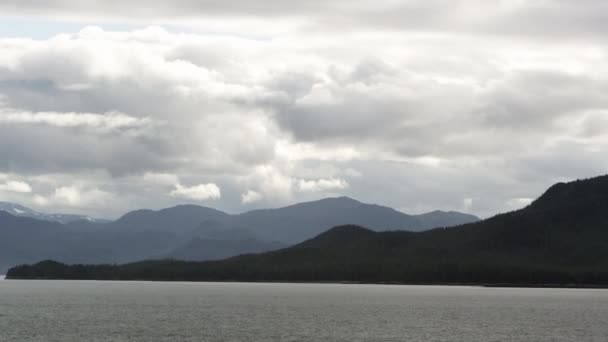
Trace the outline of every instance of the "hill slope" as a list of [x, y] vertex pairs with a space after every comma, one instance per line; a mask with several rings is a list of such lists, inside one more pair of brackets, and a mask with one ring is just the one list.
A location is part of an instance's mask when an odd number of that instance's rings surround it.
[[152, 261], [116, 266], [71, 266], [49, 263], [14, 268], [8, 273], [8, 278], [48, 278], [189, 280], [287, 281], [345, 281], [423, 283], [464, 283], [471, 284], [494, 283], [519, 284], [583, 284], [608, 285], [608, 175], [587, 180], [555, 185], [531, 205], [521, 210], [496, 216], [487, 220], [450, 229], [436, 229], [421, 233], [403, 232], [376, 232], [357, 226], [343, 226], [334, 228], [314, 238], [292, 247], [268, 253], [241, 256], [215, 262], [198, 262]]

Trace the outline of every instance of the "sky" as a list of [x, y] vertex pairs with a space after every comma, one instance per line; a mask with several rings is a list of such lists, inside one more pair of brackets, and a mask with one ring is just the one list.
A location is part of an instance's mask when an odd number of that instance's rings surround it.
[[525, 206], [553, 183], [605, 174], [608, 167], [608, 3], [604, 0], [444, 0], [304, 1], [202, 0], [147, 1], [3, 0], [0, 4], [0, 200], [16, 202], [46, 212], [65, 212], [112, 218], [137, 208], [161, 208], [190, 202], [235, 213], [257, 208], [282, 206], [326, 197], [349, 196], [364, 202], [382, 204], [413, 214], [436, 210], [457, 210], [485, 217]]

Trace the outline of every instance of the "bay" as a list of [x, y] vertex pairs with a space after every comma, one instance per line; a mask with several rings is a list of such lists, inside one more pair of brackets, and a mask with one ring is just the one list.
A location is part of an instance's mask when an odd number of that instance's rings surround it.
[[597, 289], [541, 289], [379, 285], [322, 284], [206, 283], [64, 281], [30, 281], [5, 280], [0, 283], [0, 341], [39, 342], [130, 341], [379, 341], [608, 341], [608, 291]]

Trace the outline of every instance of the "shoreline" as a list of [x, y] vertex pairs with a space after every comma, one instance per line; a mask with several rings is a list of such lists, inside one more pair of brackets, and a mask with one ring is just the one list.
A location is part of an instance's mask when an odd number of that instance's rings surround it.
[[174, 280], [166, 279], [159, 280], [143, 279], [69, 279], [13, 278], [7, 278], [3, 275], [0, 275], [0, 280], [29, 281], [33, 280], [42, 281], [80, 281], [103, 282], [145, 282], [168, 283], [207, 283], [252, 284], [283, 284], [287, 285], [291, 284], [298, 285], [308, 284], [327, 285], [379, 285], [402, 286], [426, 286], [449, 287], [467, 287], [490, 288], [510, 288], [533, 289], [608, 289], [608, 285], [594, 284], [537, 284], [515, 283], [412, 283], [390, 282], [379, 282], [329, 281], [271, 281], [267, 280], [263, 281], [236, 281], [232, 280], [216, 281], [203, 281], [178, 279]]

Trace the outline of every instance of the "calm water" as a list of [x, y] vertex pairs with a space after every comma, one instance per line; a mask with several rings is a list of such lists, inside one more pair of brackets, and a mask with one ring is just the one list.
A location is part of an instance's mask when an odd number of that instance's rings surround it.
[[532, 289], [511, 289], [456, 287], [361, 285], [191, 283], [52, 281], [16, 281], [2, 280], [0, 284], [0, 341], [88, 342], [101, 341], [313, 341], [569, 341], [608, 341], [608, 290]]

